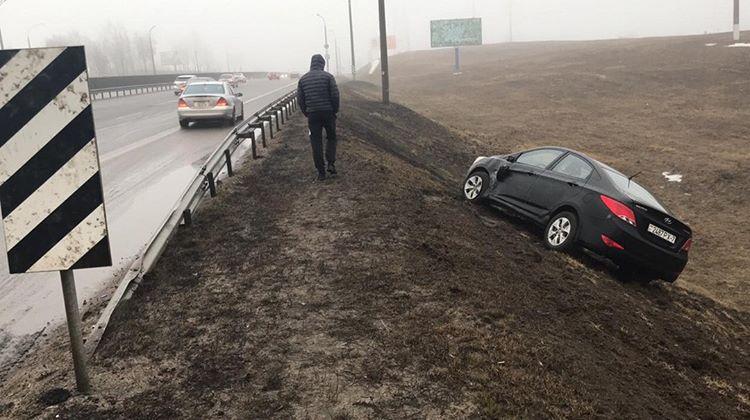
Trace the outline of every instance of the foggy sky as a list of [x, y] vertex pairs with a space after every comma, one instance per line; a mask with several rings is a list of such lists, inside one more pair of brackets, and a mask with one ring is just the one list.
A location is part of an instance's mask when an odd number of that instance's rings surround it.
[[[156, 54], [200, 43], [212, 52], [211, 60], [246, 70], [303, 70], [307, 68], [310, 54], [323, 52], [323, 25], [316, 13], [326, 16], [330, 33], [331, 55], [335, 56], [334, 47], [337, 40], [341, 55], [342, 67], [348, 72], [350, 64], [347, 0], [203, 0], [8, 0], [0, 8], [0, 26], [6, 47], [26, 47], [28, 36], [34, 46], [42, 46], [46, 39], [56, 34], [74, 31], [92, 38], [114, 26], [133, 32], [147, 33], [151, 25], [158, 25], [154, 32]], [[507, 42], [510, 38], [509, 9], [512, 1], [513, 41], [594, 39], [695, 34], [731, 31], [732, 0], [387, 0], [389, 32], [397, 36], [399, 50], [429, 49], [429, 23], [430, 19], [482, 17], [485, 43]], [[377, 56], [373, 42], [377, 36], [377, 0], [353, 0], [357, 63], [363, 65]], [[750, 28], [750, 7], [745, 6], [742, 15], [743, 29]]]

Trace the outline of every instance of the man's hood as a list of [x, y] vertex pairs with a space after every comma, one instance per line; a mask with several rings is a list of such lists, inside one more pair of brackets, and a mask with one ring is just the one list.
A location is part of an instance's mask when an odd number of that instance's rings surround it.
[[319, 54], [317, 54], [312, 57], [310, 69], [313, 70], [324, 70], [325, 68], [325, 64], [326, 62], [323, 56]]

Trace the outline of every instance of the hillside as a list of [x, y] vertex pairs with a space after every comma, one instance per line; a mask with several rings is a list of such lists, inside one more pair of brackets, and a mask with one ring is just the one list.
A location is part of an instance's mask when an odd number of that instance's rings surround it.
[[[482, 156], [553, 144], [578, 149], [630, 175], [642, 171], [637, 180], [656, 194], [676, 215], [690, 224], [696, 234], [690, 262], [678, 285], [705, 294], [729, 306], [750, 311], [750, 248], [742, 238], [750, 235], [750, 227], [743, 219], [750, 211], [750, 77], [750, 48], [727, 48], [728, 34], [705, 36], [577, 42], [513, 43], [462, 49], [463, 75], [452, 76], [453, 50], [419, 51], [391, 57], [392, 97], [452, 129], [478, 141]], [[682, 175], [682, 183], [668, 182], [663, 173]]]
[[259, 164], [243, 168], [200, 213], [193, 228], [181, 230], [157, 267], [115, 317], [91, 365], [95, 394], [75, 397], [46, 411], [38, 400], [43, 391], [62, 385], [72, 390], [72, 379], [64, 360], [43, 357], [0, 387], [0, 415], [72, 418], [157, 418], [162, 417], [329, 418], [583, 417], [743, 418], [750, 415], [750, 315], [724, 308], [709, 299], [663, 283], [644, 284], [620, 282], [601, 269], [570, 256], [546, 251], [537, 238], [540, 232], [518, 221], [462, 201], [458, 189], [465, 168], [484, 145], [446, 128], [400, 105], [385, 107], [372, 100], [373, 86], [361, 84], [346, 88], [341, 127], [340, 177], [323, 183], [313, 182], [305, 125], [299, 116], [283, 129], [278, 148]]

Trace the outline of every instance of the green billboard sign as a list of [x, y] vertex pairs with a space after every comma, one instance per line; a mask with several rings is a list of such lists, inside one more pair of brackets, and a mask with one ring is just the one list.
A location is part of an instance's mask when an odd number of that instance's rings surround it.
[[482, 22], [481, 18], [472, 18], [468, 19], [459, 19], [439, 20], [431, 21], [431, 44], [432, 48], [468, 46], [482, 45]]

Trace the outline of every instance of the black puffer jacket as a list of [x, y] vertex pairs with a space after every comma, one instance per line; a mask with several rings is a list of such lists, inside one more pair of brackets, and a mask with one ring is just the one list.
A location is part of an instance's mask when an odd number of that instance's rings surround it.
[[311, 62], [311, 70], [301, 78], [298, 85], [298, 98], [300, 108], [305, 115], [314, 112], [331, 112], [338, 113], [340, 102], [339, 91], [334, 76], [325, 71], [325, 59], [320, 55], [313, 55]]

